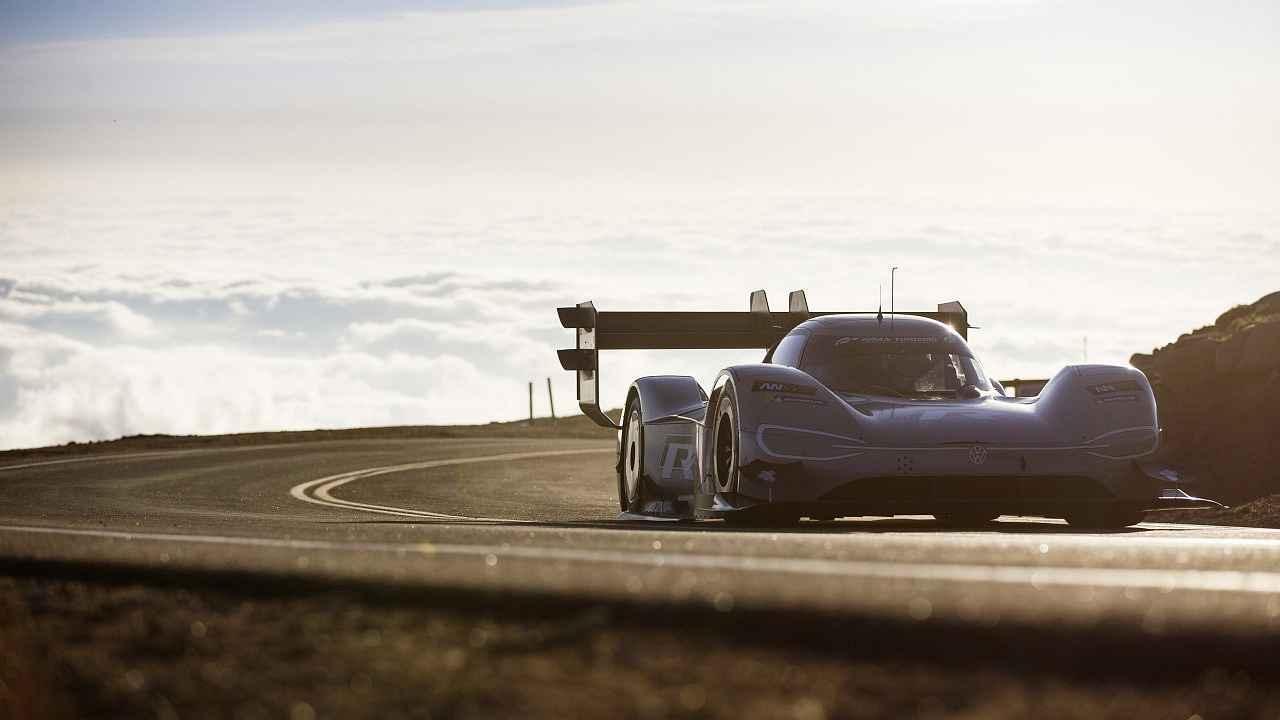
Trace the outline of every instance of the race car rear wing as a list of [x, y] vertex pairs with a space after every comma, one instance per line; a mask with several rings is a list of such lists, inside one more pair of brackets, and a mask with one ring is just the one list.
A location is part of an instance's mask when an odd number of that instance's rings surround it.
[[[749, 312], [599, 312], [589, 300], [572, 307], [557, 308], [562, 327], [576, 329], [576, 348], [557, 351], [562, 368], [577, 372], [577, 397], [582, 412], [599, 425], [616, 429], [621, 427], [601, 410], [599, 403], [599, 351], [617, 349], [769, 349], [799, 324], [812, 317], [865, 311], [809, 312], [804, 290], [790, 292], [787, 312], [771, 312], [764, 289], [751, 293]], [[959, 302], [939, 304], [936, 312], [911, 311], [900, 314], [931, 318], [950, 325], [962, 336], [967, 338], [968, 314]]]

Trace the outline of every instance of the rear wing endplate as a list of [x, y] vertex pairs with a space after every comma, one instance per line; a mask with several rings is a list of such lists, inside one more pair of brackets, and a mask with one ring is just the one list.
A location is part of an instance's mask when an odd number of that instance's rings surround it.
[[[562, 368], [577, 373], [577, 397], [582, 412], [599, 425], [617, 429], [621, 426], [600, 409], [599, 351], [617, 349], [752, 349], [767, 350], [798, 325], [811, 317], [866, 311], [809, 312], [804, 290], [790, 292], [787, 312], [770, 311], [765, 290], [751, 293], [749, 312], [599, 312], [591, 301], [557, 309], [561, 325], [576, 331], [576, 348], [557, 351]], [[937, 312], [903, 312], [899, 314], [931, 318], [950, 325], [964, 338], [969, 328], [967, 313], [959, 302], [939, 304]]]

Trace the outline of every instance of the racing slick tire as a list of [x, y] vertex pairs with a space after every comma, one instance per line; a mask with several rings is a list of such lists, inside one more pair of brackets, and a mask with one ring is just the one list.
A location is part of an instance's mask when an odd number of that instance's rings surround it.
[[733, 391], [731, 385], [726, 385], [718, 394], [714, 411], [712, 431], [713, 444], [712, 451], [713, 475], [717, 491], [724, 493], [736, 493], [738, 488], [739, 471], [738, 464], [739, 452], [738, 413]]
[[617, 472], [620, 508], [622, 512], [640, 512], [650, 495], [644, 460], [644, 441], [642, 409], [638, 397], [633, 395], [629, 400], [624, 418]]
[[[717, 490], [722, 493], [732, 494], [737, 492], [740, 472], [738, 464], [739, 458], [739, 436], [738, 427], [739, 415], [732, 387], [728, 385], [720, 393], [715, 405], [712, 454], [714, 478]], [[725, 524], [736, 527], [778, 527], [794, 525], [801, 519], [796, 513], [764, 505], [736, 511], [723, 516]]]
[[1142, 507], [1127, 505], [1105, 505], [1107, 506], [1091, 507], [1068, 513], [1065, 519], [1069, 525], [1083, 529], [1102, 530], [1118, 530], [1135, 525], [1143, 521], [1146, 513]]
[[968, 528], [984, 526], [992, 522], [1002, 514], [978, 509], [958, 509], [933, 514], [937, 522], [947, 527], [958, 528]]

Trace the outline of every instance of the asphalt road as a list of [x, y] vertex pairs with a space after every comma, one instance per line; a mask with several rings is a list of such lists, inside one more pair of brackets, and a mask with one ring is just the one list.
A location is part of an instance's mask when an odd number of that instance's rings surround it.
[[1183, 632], [1255, 634], [1280, 627], [1280, 531], [1150, 523], [1122, 532], [1084, 534], [1052, 520], [1006, 517], [983, 531], [945, 531], [927, 517], [809, 523], [781, 531], [732, 530], [717, 522], [684, 524], [618, 521], [612, 473], [612, 443], [587, 440], [436, 440], [337, 441], [100, 456], [0, 466], [0, 562], [48, 561], [300, 575], [329, 579], [649, 602], [699, 603], [721, 610], [744, 609], [823, 611], [919, 622], [951, 622], [984, 626], [1122, 627], [1156, 635]]

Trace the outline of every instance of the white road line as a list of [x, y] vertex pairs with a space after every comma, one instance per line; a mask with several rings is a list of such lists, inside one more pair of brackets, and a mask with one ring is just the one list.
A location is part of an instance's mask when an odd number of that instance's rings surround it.
[[[529, 452], [425, 461], [400, 465], [379, 467], [357, 470], [303, 482], [291, 488], [290, 493], [295, 499], [315, 504], [393, 516], [420, 518], [426, 520], [455, 520], [485, 522], [530, 522], [525, 520], [454, 515], [431, 511], [350, 501], [332, 496], [331, 492], [342, 485], [359, 479], [398, 472], [480, 462], [518, 460], [552, 456], [613, 452], [608, 448]], [[1280, 529], [1205, 525], [1196, 525], [1150, 522], [1142, 525], [1150, 529], [1206, 530], [1263, 532], [1280, 534]], [[622, 519], [650, 519], [637, 516]]]
[[419, 544], [359, 543], [202, 535], [192, 535], [68, 529], [22, 526], [0, 526], [0, 532], [13, 534], [24, 533], [131, 541], [170, 542], [295, 550], [391, 553], [402, 556], [474, 558], [493, 568], [505, 558], [543, 562], [581, 562], [644, 567], [654, 569], [717, 570], [876, 579], [1032, 586], [1038, 589], [1046, 587], [1099, 587], [1161, 591], [1188, 591], [1280, 594], [1280, 573], [1263, 571], [1172, 570], [1019, 565], [986, 565], [857, 560], [837, 560], [604, 550], [496, 545], [423, 543]]
[[380, 514], [431, 519], [484, 521], [495, 522], [524, 522], [511, 519], [463, 516], [399, 507], [356, 502], [334, 497], [331, 492], [341, 486], [360, 479], [401, 472], [483, 462], [511, 461], [582, 454], [616, 452], [610, 448], [523, 452], [425, 461], [357, 470], [303, 482], [290, 489], [290, 495], [299, 500], [315, 504]]
[[150, 452], [93, 455], [0, 466], [0, 472], [4, 471], [62, 464], [99, 461], [104, 460], [129, 459], [175, 455], [201, 451], [192, 449], [185, 450], [157, 451]]
[[[247, 445], [216, 447], [197, 447], [125, 453], [107, 453], [69, 457], [8, 465], [0, 465], [0, 472], [45, 466], [74, 463], [138, 459], [172, 456], [253, 451], [294, 447], [315, 447], [353, 441], [337, 439], [338, 440], [317, 440], [294, 443], [280, 442], [257, 445]], [[450, 440], [441, 438], [420, 438], [430, 442], [437, 442]], [[482, 442], [492, 442], [492, 440], [464, 438], [456, 440], [466, 441], [475, 440]], [[395, 441], [386, 438], [372, 438], [368, 440], [377, 440]]]
[[[243, 452], [285, 448], [297, 445], [299, 443], [270, 443], [259, 445], [182, 448], [141, 452], [96, 454], [0, 466], [0, 472], [21, 469], [72, 463], [122, 460], [220, 453]], [[316, 444], [342, 442], [342, 441], [327, 440], [325, 441], [311, 441]]]

